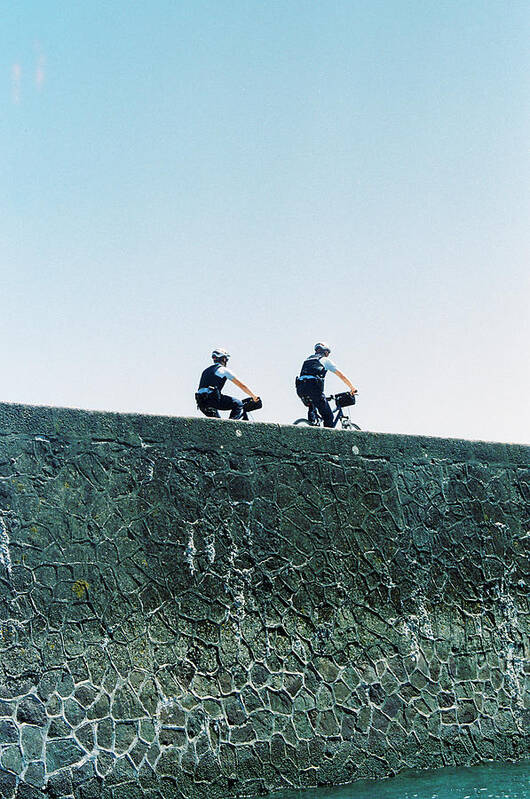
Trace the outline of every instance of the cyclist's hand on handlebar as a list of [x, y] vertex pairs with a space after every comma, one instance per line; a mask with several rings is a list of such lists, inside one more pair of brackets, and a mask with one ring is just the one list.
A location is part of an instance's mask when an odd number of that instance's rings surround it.
[[350, 392], [353, 396], [354, 395], [359, 392], [358, 391], [356, 388], [352, 388]]
[[254, 395], [251, 395], [252, 399], [254, 402], [258, 402], [260, 398], [256, 395], [252, 394]]

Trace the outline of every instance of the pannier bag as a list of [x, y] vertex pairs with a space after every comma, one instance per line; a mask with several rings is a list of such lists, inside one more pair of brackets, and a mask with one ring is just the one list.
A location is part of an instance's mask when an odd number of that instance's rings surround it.
[[208, 387], [207, 389], [203, 389], [195, 394], [195, 398], [198, 408], [200, 409], [205, 407], [214, 406], [219, 402], [220, 397], [220, 393], [219, 389], [212, 387]]
[[336, 406], [345, 407], [353, 405], [356, 403], [355, 396], [348, 392], [343, 392], [335, 395]]
[[251, 397], [247, 397], [242, 400], [245, 412], [249, 412], [263, 408], [262, 407], [262, 403], [261, 398], [258, 397], [258, 401], [254, 401]]

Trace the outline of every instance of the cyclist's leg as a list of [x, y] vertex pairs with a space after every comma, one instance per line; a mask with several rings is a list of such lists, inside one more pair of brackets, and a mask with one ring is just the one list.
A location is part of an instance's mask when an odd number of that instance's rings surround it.
[[243, 402], [236, 398], [221, 394], [219, 402], [219, 410], [230, 410], [230, 419], [241, 419], [243, 416]]
[[310, 425], [318, 425], [318, 419], [315, 406], [315, 403], [320, 393], [319, 387], [315, 387], [312, 380], [306, 380], [297, 385], [297, 394], [304, 404], [308, 409], [308, 421]]
[[207, 391], [197, 392], [195, 396], [198, 409], [206, 416], [219, 418], [220, 416], [217, 409], [218, 401], [218, 392], [213, 391]]
[[318, 418], [316, 409], [314, 404], [310, 399], [308, 402], [308, 421], [310, 425], [318, 425]]
[[324, 427], [333, 428], [333, 413], [324, 393], [322, 392], [315, 404], [322, 417], [324, 423]]
[[199, 406], [199, 409], [205, 416], [213, 418], [220, 418], [220, 415], [217, 409], [212, 407], [207, 407]]

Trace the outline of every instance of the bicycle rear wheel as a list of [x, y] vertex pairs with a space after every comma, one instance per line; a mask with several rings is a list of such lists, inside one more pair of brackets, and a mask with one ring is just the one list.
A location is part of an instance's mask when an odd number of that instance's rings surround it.
[[307, 418], [300, 418], [296, 420], [295, 420], [293, 424], [295, 425], [310, 426], [315, 426], [310, 424]]

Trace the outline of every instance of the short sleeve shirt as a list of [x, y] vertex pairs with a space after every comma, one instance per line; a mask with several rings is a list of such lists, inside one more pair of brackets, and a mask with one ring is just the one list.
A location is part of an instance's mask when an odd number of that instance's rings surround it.
[[338, 368], [331, 359], [330, 359], [326, 357], [321, 357], [320, 360], [321, 365], [328, 371], [332, 372], [336, 372]]
[[235, 374], [225, 366], [220, 365], [216, 370], [215, 374], [222, 378], [226, 378], [230, 380], [237, 379]]

